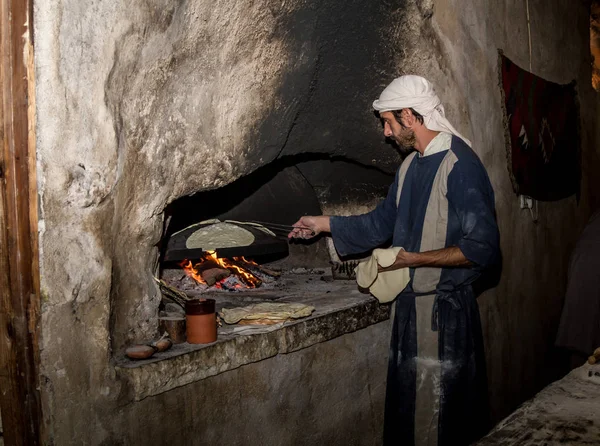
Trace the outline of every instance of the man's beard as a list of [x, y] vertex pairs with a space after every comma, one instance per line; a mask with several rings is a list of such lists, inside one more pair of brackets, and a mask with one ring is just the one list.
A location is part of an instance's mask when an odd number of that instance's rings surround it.
[[416, 142], [416, 138], [414, 132], [414, 131], [407, 129], [403, 134], [392, 137], [398, 147], [402, 155], [406, 155], [414, 150], [414, 146]]

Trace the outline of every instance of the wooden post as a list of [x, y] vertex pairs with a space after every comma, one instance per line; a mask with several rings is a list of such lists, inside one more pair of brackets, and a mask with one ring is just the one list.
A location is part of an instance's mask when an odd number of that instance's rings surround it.
[[0, 403], [5, 445], [37, 445], [42, 443], [42, 422], [39, 386], [39, 352], [38, 347], [40, 302], [37, 233], [37, 196], [35, 166], [35, 102], [34, 97], [32, 0], [0, 0], [0, 93], [1, 97], [0, 134], [3, 144], [0, 154]]

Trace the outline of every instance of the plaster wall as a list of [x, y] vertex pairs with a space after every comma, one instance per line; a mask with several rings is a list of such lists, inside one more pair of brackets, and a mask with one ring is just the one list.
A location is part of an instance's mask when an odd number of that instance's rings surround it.
[[387, 356], [388, 345], [379, 341], [389, 336], [390, 322], [384, 322], [293, 353], [283, 354], [196, 382], [159, 395], [148, 397], [139, 402], [120, 405], [107, 412], [99, 413], [95, 424], [87, 424], [79, 417], [61, 426], [56, 437], [56, 444], [133, 445], [241, 445], [258, 444], [266, 446], [293, 445], [378, 445], [382, 436]]
[[[423, 74], [431, 74], [448, 104], [453, 104], [451, 112], [460, 129], [473, 140], [473, 147], [486, 166], [496, 193], [496, 206], [503, 258], [503, 270], [498, 286], [482, 295], [479, 300], [487, 354], [489, 387], [494, 418], [504, 415], [550, 380], [557, 378], [559, 357], [553, 346], [563, 301], [570, 252], [592, 209], [598, 206], [598, 181], [595, 173], [600, 166], [598, 161], [596, 96], [591, 84], [591, 57], [589, 51], [589, 6], [584, 2], [538, 1], [468, 2], [451, 0], [435, 2], [432, 29], [444, 57], [439, 70], [416, 70]], [[537, 202], [539, 213], [538, 223], [534, 223], [528, 211], [520, 209], [517, 197], [513, 193], [507, 173], [502, 121], [498, 109], [501, 99], [498, 87], [497, 48], [519, 65], [548, 80], [563, 84], [576, 80], [581, 107], [582, 167], [581, 198], [579, 204], [574, 196], [557, 202]], [[531, 58], [529, 47], [529, 32], [531, 36]]]
[[[523, 1], [405, 0], [397, 2], [325, 1], [190, 2], [37, 0], [35, 6], [38, 179], [40, 199], [40, 252], [43, 305], [41, 358], [45, 422], [54, 443], [133, 444], [139, 439], [128, 430], [156, 408], [176, 413], [174, 425], [194, 423], [206, 395], [223, 387], [241, 392], [258, 371], [289, 370], [311, 352], [301, 352], [248, 367], [136, 404], [121, 400], [125, 393], [111, 366], [111, 356], [129, 342], [153, 336], [159, 295], [150, 278], [155, 269], [164, 206], [182, 195], [223, 186], [277, 158], [298, 153], [327, 153], [392, 172], [400, 160], [381, 137], [379, 124], [371, 113], [371, 102], [391, 79], [404, 72], [426, 75], [436, 86], [451, 121], [468, 138], [488, 169], [495, 191], [505, 267], [499, 285], [480, 298], [488, 361], [491, 400], [496, 420], [545, 384], [552, 345], [562, 303], [569, 252], [591, 209], [595, 206], [593, 171], [598, 168], [595, 97], [590, 84], [589, 15], [585, 2], [529, 0], [533, 73], [561, 84], [577, 79], [581, 104], [583, 168], [582, 196], [579, 205], [574, 197], [555, 203], [540, 203], [538, 224], [519, 208], [507, 174], [497, 74], [497, 48], [525, 69], [529, 66], [527, 11]], [[268, 410], [274, 413], [280, 404], [296, 404], [316, 411], [338, 409], [340, 426], [352, 426], [356, 418], [337, 407], [301, 401], [321, 386], [344, 392], [333, 375], [308, 372], [307, 394], [295, 391], [281, 400], [269, 393]], [[371, 342], [378, 356], [375, 368], [358, 359], [356, 375], [369, 386], [380, 384], [388, 340], [384, 329], [373, 329], [356, 335], [360, 342]], [[175, 427], [152, 423], [147, 431], [159, 437]], [[300, 429], [291, 414], [279, 420], [297, 435]], [[350, 364], [359, 349], [347, 349], [343, 364]], [[335, 348], [328, 343], [314, 348], [315, 354]], [[244, 399], [237, 399], [224, 406], [232, 409]], [[381, 395], [372, 403], [381, 410]], [[349, 398], [363, 394], [349, 390]], [[202, 427], [202, 435], [214, 435]]]

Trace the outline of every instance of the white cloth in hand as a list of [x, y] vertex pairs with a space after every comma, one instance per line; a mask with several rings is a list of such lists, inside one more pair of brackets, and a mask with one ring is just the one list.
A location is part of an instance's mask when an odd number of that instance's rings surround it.
[[382, 303], [390, 302], [404, 289], [410, 280], [409, 273], [409, 268], [403, 268], [391, 271], [382, 272], [378, 272], [378, 265], [385, 268], [391, 266], [394, 262], [399, 251], [404, 248], [399, 247], [384, 249], [375, 249], [369, 259], [360, 263], [355, 270], [357, 283], [362, 288], [369, 289], [370, 293]]

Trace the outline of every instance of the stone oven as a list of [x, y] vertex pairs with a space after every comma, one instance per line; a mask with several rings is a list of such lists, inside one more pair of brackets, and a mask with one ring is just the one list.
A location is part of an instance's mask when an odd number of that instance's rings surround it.
[[311, 268], [328, 266], [334, 259], [338, 260], [331, 243], [324, 240], [305, 242], [294, 240], [288, 248], [287, 236], [291, 226], [301, 215], [319, 215], [323, 213], [322, 207], [343, 213], [371, 209], [385, 194], [393, 175], [346, 160], [336, 160], [323, 156], [313, 158], [305, 156], [278, 160], [224, 187], [206, 192], [202, 192], [177, 199], [165, 209], [164, 229], [159, 246], [161, 267], [188, 259], [193, 260], [203, 256], [202, 250], [186, 250], [185, 239], [195, 231], [198, 223], [216, 219], [223, 222], [230, 221], [236, 224], [248, 223], [244, 227], [252, 231], [255, 224], [272, 232], [271, 237], [261, 237], [250, 245], [242, 248], [219, 249], [219, 257], [246, 256], [262, 264], [274, 262], [284, 268], [296, 267]]
[[[154, 245], [156, 262], [148, 263], [146, 272], [151, 278], [158, 297], [145, 302], [151, 312], [148, 324], [153, 324], [146, 333], [126, 341], [129, 345], [161, 335], [164, 331], [157, 332], [163, 321], [183, 318], [185, 300], [189, 298], [210, 298], [216, 300], [216, 310], [262, 303], [282, 302], [315, 307], [312, 315], [299, 323], [285, 324], [285, 330], [277, 333], [282, 324], [250, 327], [224, 324], [219, 330], [218, 342], [209, 346], [183, 343], [143, 361], [127, 360], [121, 347], [115, 351], [114, 361], [133, 398], [139, 400], [245, 364], [309, 346], [388, 319], [388, 308], [377, 303], [375, 299], [358, 291], [354, 280], [334, 280], [352, 278], [353, 266], [341, 263], [330, 238], [322, 235], [313, 241], [287, 241], [288, 227], [302, 215], [359, 213], [372, 209], [385, 195], [394, 177], [393, 173], [342, 156], [329, 154], [300, 154], [279, 158], [224, 186], [180, 197], [165, 206], [161, 219], [160, 235]], [[218, 221], [248, 229], [257, 236], [252, 243], [244, 246], [207, 249], [185, 244], [199, 228], [206, 228]], [[272, 233], [267, 236], [253, 226], [255, 222]], [[394, 155], [394, 148], [383, 145], [383, 149]], [[186, 293], [182, 301], [179, 292]], [[342, 264], [344, 271], [335, 268]], [[373, 118], [377, 130], [377, 119]]]
[[[90, 182], [89, 206], [111, 205], [110, 263], [101, 266], [111, 270], [110, 328], [113, 352], [121, 351], [125, 345], [155, 336], [161, 296], [153, 278], [159, 273], [166, 234], [208, 218], [263, 221], [291, 225], [301, 214], [363, 212], [386, 192], [401, 158], [383, 138], [380, 124], [370, 105], [397, 70], [396, 63], [402, 56], [383, 43], [382, 34], [394, 16], [402, 24], [403, 12], [389, 3], [340, 5], [333, 1], [315, 5], [284, 2], [276, 7], [229, 5], [227, 27], [208, 3], [174, 5], [147, 10], [115, 44], [115, 58], [104, 87], [106, 113], [112, 117], [112, 137], [117, 144], [109, 158], [82, 160], [73, 169], [70, 191], [76, 201]], [[310, 246], [292, 245], [287, 260], [278, 259], [289, 266], [329, 266], [329, 252], [323, 241]]]
[[[288, 240], [287, 235], [292, 224], [302, 215], [320, 215], [325, 207], [339, 214], [370, 209], [384, 196], [393, 176], [378, 169], [370, 168], [340, 157], [335, 158], [325, 155], [305, 155], [279, 159], [223, 187], [179, 198], [166, 207], [162, 235], [159, 245], [159, 264], [157, 273], [163, 292], [167, 286], [190, 297], [208, 297], [216, 299], [218, 312], [223, 308], [270, 301], [284, 301], [292, 295], [297, 299], [310, 299], [326, 298], [333, 288], [325, 284], [337, 278], [352, 279], [353, 265], [342, 265], [332, 242], [327, 236], [321, 236], [312, 241]], [[239, 246], [231, 246], [204, 238], [207, 248], [194, 244], [194, 237], [215, 227], [227, 228], [249, 235], [253, 241]], [[170, 318], [183, 311], [168, 301], [176, 300], [167, 290], [158, 308], [160, 316]], [[344, 275], [338, 273], [342, 268], [346, 270]]]

